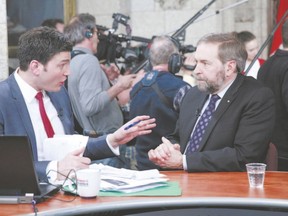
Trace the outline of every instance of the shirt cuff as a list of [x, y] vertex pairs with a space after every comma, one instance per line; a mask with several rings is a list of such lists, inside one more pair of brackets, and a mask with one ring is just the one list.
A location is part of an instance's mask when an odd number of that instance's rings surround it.
[[187, 164], [186, 155], [183, 155], [183, 170], [185, 170], [186, 172], [187, 168]]
[[119, 156], [120, 154], [119, 146], [118, 146], [115, 148], [111, 146], [108, 140], [108, 136], [110, 135], [107, 135], [106, 138], [106, 142], [111, 151], [116, 155]]
[[79, 137], [79, 141], [81, 144], [79, 145], [83, 146], [87, 146], [88, 140], [89, 140], [89, 136], [86, 136], [82, 135], [80, 136]]
[[51, 161], [47, 166], [46, 171], [47, 177], [50, 183], [52, 183], [56, 181], [57, 180], [57, 176], [58, 172], [57, 165], [58, 161]]

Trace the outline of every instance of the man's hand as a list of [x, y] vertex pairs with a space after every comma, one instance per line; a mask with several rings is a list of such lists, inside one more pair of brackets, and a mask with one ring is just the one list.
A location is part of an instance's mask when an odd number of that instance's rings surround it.
[[119, 74], [118, 79], [115, 85], [116, 86], [121, 89], [124, 90], [128, 89], [132, 87], [133, 82], [137, 75], [135, 74], [131, 74], [129, 75], [120, 75]]
[[134, 80], [136, 76], [136, 74], [132, 74], [130, 75], [124, 75], [126, 76], [120, 75], [118, 76], [117, 80], [113, 86], [107, 90], [107, 92], [111, 99], [115, 98], [117, 96], [122, 92], [131, 88]]
[[164, 168], [177, 169], [183, 169], [183, 156], [180, 151], [180, 147], [179, 144], [173, 144], [168, 140], [164, 137], [162, 137], [162, 141], [163, 143], [159, 145], [156, 149], [153, 150], [153, 149], [148, 152], [149, 159], [154, 163], [159, 166]]
[[58, 174], [58, 179], [64, 179], [66, 175], [67, 176], [71, 169], [72, 170], [76, 170], [81, 169], [88, 168], [91, 162], [90, 158], [82, 157], [85, 147], [81, 147], [81, 148], [75, 150], [68, 154], [67, 155], [65, 158], [60, 161], [58, 161], [58, 172], [62, 174]]
[[115, 64], [111, 64], [110, 66], [106, 66], [101, 64], [102, 71], [103, 70], [106, 74], [107, 76], [110, 81], [115, 81], [113, 80], [117, 79], [120, 74], [120, 72], [118, 68]]
[[[107, 138], [111, 146], [115, 148], [122, 144], [125, 144], [134, 138], [138, 136], [147, 134], [151, 133], [151, 129], [155, 127], [156, 126], [155, 119], [156, 118], [150, 118], [150, 116], [146, 116], [142, 115], [144, 116], [138, 116], [131, 120], [125, 124], [112, 134], [108, 134]], [[137, 123], [137, 124], [134, 123], [138, 122]]]
[[145, 75], [145, 71], [143, 69], [141, 70], [136, 74], [135, 73], [136, 77], [133, 79], [131, 87], [121, 92], [117, 95], [119, 105], [122, 106], [126, 104], [130, 101], [130, 92], [134, 85], [141, 80], [144, 76]]

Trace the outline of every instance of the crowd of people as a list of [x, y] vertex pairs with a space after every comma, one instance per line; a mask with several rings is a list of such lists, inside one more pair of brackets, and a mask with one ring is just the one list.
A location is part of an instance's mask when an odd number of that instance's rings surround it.
[[[200, 38], [192, 58], [186, 58], [184, 64], [196, 67], [191, 73], [196, 83], [193, 87], [170, 71], [171, 58], [172, 54], [179, 54], [179, 48], [169, 36], [155, 36], [149, 47], [149, 61], [152, 69], [135, 74], [121, 75], [118, 66], [112, 63], [101, 65], [96, 55], [99, 41], [95, 17], [87, 13], [75, 15], [65, 26], [63, 20], [53, 19], [43, 22], [42, 26], [27, 31], [20, 36], [18, 53], [19, 67], [5, 80], [0, 83], [0, 135], [25, 135], [29, 138], [39, 179], [43, 180], [50, 179], [55, 180], [68, 174], [71, 169], [80, 169], [88, 167], [92, 163], [101, 163], [116, 167], [143, 170], [156, 168], [160, 170], [181, 169], [189, 172], [226, 171], [245, 171], [245, 164], [252, 162], [265, 162], [269, 144], [274, 142], [278, 151], [278, 170], [288, 171], [288, 89], [286, 84], [288, 69], [288, 19], [283, 24], [282, 29], [283, 49], [278, 49], [275, 54], [266, 60], [259, 59], [247, 74], [245, 72], [259, 50], [255, 35], [248, 31], [225, 33], [210, 33]], [[45, 154], [43, 150], [44, 140], [55, 135], [76, 133], [74, 122], [78, 123], [85, 147], [67, 153], [66, 157], [58, 161], [45, 160]], [[130, 114], [128, 122], [124, 121], [123, 114], [120, 106], [129, 102], [130, 106]], [[127, 142], [131, 148], [127, 148]]]

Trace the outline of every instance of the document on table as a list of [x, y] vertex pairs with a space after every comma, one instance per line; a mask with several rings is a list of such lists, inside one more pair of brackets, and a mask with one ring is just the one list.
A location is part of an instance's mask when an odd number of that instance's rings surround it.
[[97, 169], [101, 170], [101, 175], [109, 176], [114, 177], [112, 176], [123, 178], [132, 179], [136, 179], [141, 180], [145, 179], [162, 178], [167, 177], [163, 174], [159, 174], [161, 173], [156, 169], [153, 169], [141, 171], [127, 169], [121, 168], [117, 168], [106, 165], [100, 164], [93, 164], [89, 167], [93, 169]]
[[[107, 165], [99, 164], [92, 164], [89, 169], [95, 169], [100, 170], [101, 176], [100, 190], [104, 192], [112, 192], [133, 193], [143, 191], [154, 188], [160, 187], [167, 186], [169, 180], [166, 176], [162, 174], [156, 169], [141, 171], [132, 170], [121, 168], [115, 168]], [[69, 181], [64, 182], [63, 186], [66, 191], [72, 193], [76, 193], [76, 181], [67, 180]]]
[[93, 164], [89, 166], [92, 169], [96, 169], [100, 170], [101, 174], [101, 191], [113, 191], [126, 193], [130, 193], [147, 190], [148, 189], [164, 186], [166, 186], [169, 179], [164, 175], [159, 173], [158, 169], [154, 169], [142, 171], [131, 170], [122, 168], [121, 169], [101, 164]]
[[79, 134], [74, 134], [72, 135], [56, 135], [55, 134], [53, 138], [48, 138], [44, 140], [43, 149], [44, 154], [45, 156], [44, 160], [60, 160], [64, 158], [67, 154], [73, 151], [86, 145], [89, 138], [88, 136], [78, 135]]

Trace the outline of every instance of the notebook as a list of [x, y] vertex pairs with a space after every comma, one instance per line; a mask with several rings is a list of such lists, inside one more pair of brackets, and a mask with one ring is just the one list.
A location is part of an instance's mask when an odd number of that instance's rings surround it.
[[10, 204], [25, 203], [31, 203], [34, 199], [38, 203], [44, 200], [47, 196], [51, 196], [60, 190], [57, 187], [44, 183], [43, 184], [38, 182], [38, 178], [34, 166], [31, 146], [27, 137], [25, 136], [8, 136], [0, 136], [0, 203]]

